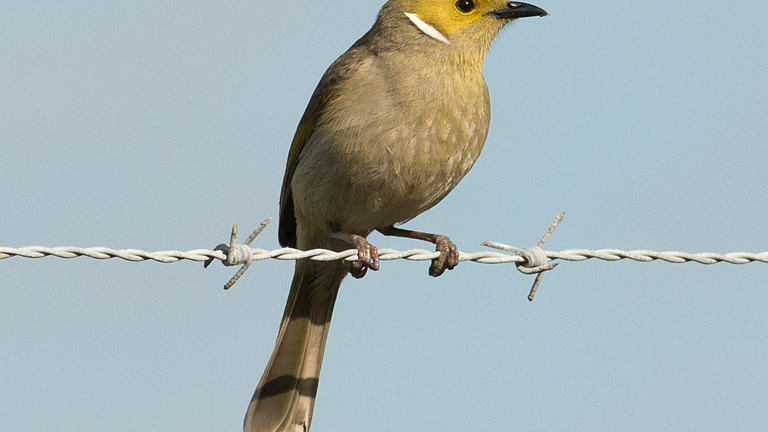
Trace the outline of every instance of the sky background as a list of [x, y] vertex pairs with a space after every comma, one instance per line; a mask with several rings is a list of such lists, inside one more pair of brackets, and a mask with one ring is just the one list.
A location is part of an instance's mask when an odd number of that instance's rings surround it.
[[[99, 246], [163, 251], [209, 248], [226, 241], [233, 222], [247, 233], [266, 217], [277, 217], [280, 183], [292, 135], [315, 85], [328, 65], [372, 25], [382, 0], [289, 3], [254, 1], [158, 1], [102, 2], [0, 1], [0, 246]], [[380, 271], [342, 285], [327, 346], [312, 432], [517, 430], [536, 431], [768, 431], [768, 265], [757, 263], [744, 266], [593, 261], [563, 264], [547, 276], [534, 303], [525, 299], [532, 281], [509, 265], [465, 264], [437, 279], [427, 276], [428, 263], [384, 262]], [[484, 239], [525, 247], [534, 246], [557, 213], [568, 213], [547, 249], [604, 248], [731, 252], [768, 251], [768, 25], [768, 3], [699, 1], [585, 2], [541, 0], [550, 17], [525, 19], [507, 28], [490, 50], [485, 72], [492, 99], [493, 118], [485, 150], [475, 168], [446, 200], [405, 227], [448, 234], [464, 252], [480, 251]], [[0, 428], [4, 431], [213, 431], [240, 431], [245, 411], [273, 347], [292, 275], [291, 262], [257, 262], [230, 292], [220, 289], [236, 269], [201, 264], [13, 258], [0, 261]], [[405, 249], [427, 245], [373, 234], [370, 240], [380, 247]], [[258, 248], [277, 248], [276, 221], [254, 243]]]

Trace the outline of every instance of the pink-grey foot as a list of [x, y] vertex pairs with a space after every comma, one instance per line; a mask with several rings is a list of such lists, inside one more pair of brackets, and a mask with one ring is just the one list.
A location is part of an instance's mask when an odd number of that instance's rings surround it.
[[331, 233], [331, 237], [339, 239], [348, 243], [356, 249], [358, 253], [358, 259], [355, 261], [344, 261], [344, 266], [354, 278], [362, 278], [367, 272], [369, 268], [376, 272], [379, 268], [378, 249], [370, 243], [365, 237], [359, 235], [351, 234], [340, 231], [335, 231]]

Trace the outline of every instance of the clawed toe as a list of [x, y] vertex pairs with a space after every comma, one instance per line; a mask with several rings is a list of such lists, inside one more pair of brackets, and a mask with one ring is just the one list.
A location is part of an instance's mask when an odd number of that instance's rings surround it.
[[451, 270], [457, 266], [459, 262], [459, 254], [457, 246], [446, 236], [440, 235], [435, 238], [436, 250], [441, 253], [439, 257], [432, 260], [432, 263], [429, 270], [429, 274], [434, 277], [438, 277], [444, 273], [446, 269]]
[[354, 261], [345, 261], [344, 266], [354, 278], [362, 278], [367, 272], [369, 268], [374, 271], [379, 269], [378, 251], [376, 247], [369, 243], [365, 237], [338, 232], [333, 232], [332, 236], [345, 240], [357, 249], [358, 260]]
[[365, 276], [367, 272], [368, 267], [363, 263], [359, 261], [355, 261], [351, 262], [347, 261], [343, 263], [345, 264], [345, 268], [354, 278], [359, 279]]

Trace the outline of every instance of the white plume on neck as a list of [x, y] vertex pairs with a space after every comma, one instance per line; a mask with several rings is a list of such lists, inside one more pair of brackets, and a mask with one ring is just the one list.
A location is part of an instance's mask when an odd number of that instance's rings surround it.
[[423, 21], [415, 14], [406, 12], [405, 14], [409, 20], [413, 22], [422, 32], [431, 37], [443, 43], [450, 44], [450, 41], [441, 33], [437, 29]]

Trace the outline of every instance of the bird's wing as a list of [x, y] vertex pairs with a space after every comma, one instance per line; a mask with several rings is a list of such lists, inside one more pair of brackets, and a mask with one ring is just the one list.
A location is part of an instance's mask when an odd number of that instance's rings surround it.
[[291, 183], [300, 155], [313, 131], [317, 117], [325, 101], [319, 85], [312, 97], [298, 126], [292, 142], [287, 161], [280, 197], [279, 242], [282, 246], [289, 247], [296, 247], [296, 222], [291, 187]]
[[339, 92], [343, 85], [359, 68], [361, 57], [370, 55], [365, 49], [361, 49], [359, 40], [353, 47], [333, 63], [326, 72], [315, 90], [296, 130], [289, 153], [281, 191], [280, 206], [279, 239], [280, 244], [287, 247], [296, 247], [296, 223], [291, 186], [293, 176], [302, 154], [324, 112], [324, 108]]

